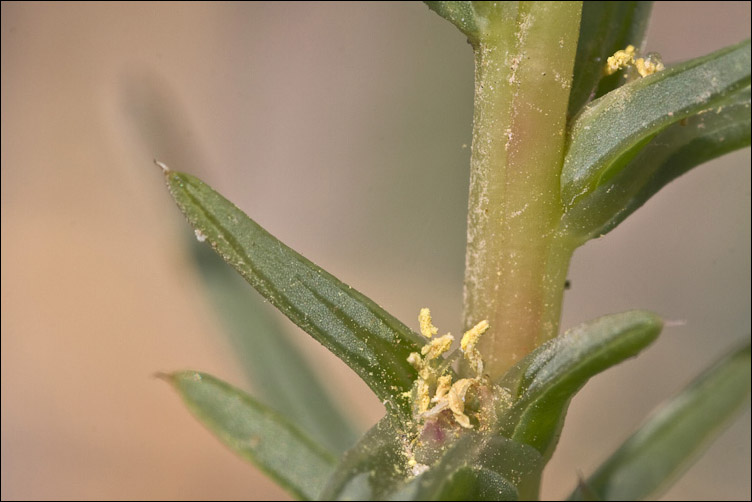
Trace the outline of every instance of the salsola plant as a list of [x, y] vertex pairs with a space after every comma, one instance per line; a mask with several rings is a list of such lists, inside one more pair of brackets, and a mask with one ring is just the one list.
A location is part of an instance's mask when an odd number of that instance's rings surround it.
[[[358, 440], [293, 347], [261, 326], [244, 326], [258, 337], [252, 352], [271, 387], [264, 390], [264, 402], [208, 374], [188, 370], [166, 375], [194, 414], [225, 444], [269, 474], [294, 496], [307, 499], [476, 500], [537, 499], [543, 468], [555, 450], [571, 398], [592, 376], [639, 353], [659, 336], [663, 323], [656, 314], [639, 310], [607, 315], [559, 334], [559, 319], [570, 257], [579, 246], [612, 230], [668, 182], [701, 163], [750, 144], [750, 41], [666, 68], [657, 54], [646, 52], [643, 39], [650, 8], [649, 2], [429, 2], [427, 6], [466, 34], [475, 56], [475, 90], [465, 278], [464, 333], [457, 337], [439, 332], [427, 308], [406, 324], [276, 239], [229, 201], [195, 177], [163, 167], [169, 190], [198, 237], [288, 318], [345, 362], [384, 403], [386, 415]], [[654, 496], [679, 474], [747, 399], [750, 387], [750, 347], [748, 342], [711, 367], [660, 410], [572, 492], [570, 499], [629, 500]], [[220, 306], [242, 311], [243, 298], [229, 290]]]

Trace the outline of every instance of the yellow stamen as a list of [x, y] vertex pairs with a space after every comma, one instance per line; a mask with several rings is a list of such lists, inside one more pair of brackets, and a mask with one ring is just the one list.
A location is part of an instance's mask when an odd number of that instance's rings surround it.
[[618, 51], [612, 56], [608, 58], [606, 67], [604, 69], [605, 75], [610, 75], [621, 69], [633, 67], [641, 77], [645, 77], [665, 69], [658, 53], [650, 53], [644, 58], [634, 58], [637, 54], [636, 49], [630, 44], [626, 49]]
[[477, 383], [477, 379], [469, 379], [465, 378], [454, 383], [448, 393], [448, 402], [450, 410], [453, 412], [455, 420], [463, 427], [468, 428], [472, 428], [469, 418], [464, 412], [465, 400], [467, 392], [471, 386]]
[[434, 335], [438, 333], [438, 328], [432, 325], [432, 321], [430, 311], [428, 308], [421, 308], [418, 319], [419, 321], [421, 334], [425, 337], [430, 339]]
[[408, 355], [407, 362], [411, 364], [416, 370], [420, 371], [424, 367], [424, 363], [420, 355], [416, 352], [413, 352]]
[[611, 75], [620, 69], [625, 68], [634, 63], [635, 46], [629, 45], [623, 50], [616, 51], [613, 56], [609, 57], [607, 60], [607, 65], [604, 72], [608, 75]]
[[480, 352], [476, 349], [476, 345], [481, 334], [483, 334], [489, 327], [487, 320], [483, 320], [465, 333], [461, 341], [461, 348], [467, 361], [478, 376], [482, 375], [483, 369], [483, 364]]
[[434, 402], [438, 402], [444, 398], [450, 390], [452, 383], [452, 375], [444, 375], [446, 376], [439, 377], [435, 394], [431, 401]]
[[461, 341], [461, 348], [463, 351], [472, 350], [475, 346], [478, 340], [479, 336], [485, 332], [489, 328], [489, 324], [487, 320], [483, 320], [478, 323], [464, 334]]
[[428, 365], [426, 360], [422, 359], [420, 354], [413, 352], [408, 356], [407, 361], [415, 368], [418, 373], [420, 378], [424, 380], [428, 380], [432, 375], [434, 370]]
[[643, 77], [654, 74], [655, 73], [661, 71], [665, 68], [662, 62], [653, 58], [647, 57], [649, 58], [640, 58], [635, 61], [635, 67], [640, 75]]
[[425, 345], [421, 349], [421, 353], [425, 356], [426, 362], [437, 358], [449, 349], [455, 338], [451, 334], [447, 334], [436, 339]]
[[418, 405], [418, 413], [423, 413], [427, 411], [430, 404], [429, 386], [422, 378], [417, 381], [416, 397], [416, 401]]

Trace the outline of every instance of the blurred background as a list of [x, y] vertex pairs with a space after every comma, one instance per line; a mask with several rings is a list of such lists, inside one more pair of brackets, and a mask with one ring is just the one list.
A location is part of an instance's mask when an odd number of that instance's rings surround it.
[[[463, 35], [420, 3], [2, 3], [2, 499], [271, 499], [288, 497], [256, 470], [227, 450], [191, 417], [169, 387], [152, 376], [157, 371], [198, 368], [245, 388], [245, 375], [197, 274], [188, 244], [192, 233], [168, 195], [154, 157], [175, 169], [199, 175], [283, 241], [416, 328], [419, 307], [430, 306], [440, 330], [459, 332], [472, 112], [472, 55]], [[561, 442], [545, 475], [543, 498], [562, 498], [638, 427], [652, 408], [687, 384], [700, 371], [750, 334], [750, 149], [700, 167], [669, 186], [607, 237], [590, 243], [574, 254], [562, 325], [563, 329], [606, 313], [647, 307], [676, 322], [645, 354], [593, 379], [573, 401]], [[656, 2], [646, 48], [660, 52], [667, 64], [702, 55], [750, 36], [749, 2]], [[665, 498], [670, 499], [750, 499], [750, 413], [746, 410]], [[352, 372], [286, 320], [281, 320], [363, 431], [380, 417], [384, 409]], [[276, 316], [254, 292], [246, 300]]]

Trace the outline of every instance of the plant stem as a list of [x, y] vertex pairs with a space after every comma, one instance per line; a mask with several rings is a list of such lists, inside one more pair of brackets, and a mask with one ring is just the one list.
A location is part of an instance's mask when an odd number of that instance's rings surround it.
[[468, 240], [466, 258], [464, 323], [467, 328], [486, 318], [492, 327], [481, 339], [479, 345], [489, 375], [495, 379], [534, 348], [557, 334], [566, 273], [574, 244], [556, 230], [563, 211], [560, 199], [560, 175], [565, 149], [567, 107], [579, 30], [581, 2], [499, 2], [499, 7], [489, 5], [482, 34], [475, 45], [475, 102], [468, 221]]

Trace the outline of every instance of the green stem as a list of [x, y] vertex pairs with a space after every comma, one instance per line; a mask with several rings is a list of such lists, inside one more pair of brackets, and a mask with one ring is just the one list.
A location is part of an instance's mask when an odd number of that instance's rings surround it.
[[469, 327], [486, 318], [492, 327], [480, 340], [479, 347], [491, 377], [496, 378], [533, 349], [557, 334], [566, 273], [574, 244], [556, 230], [563, 211], [560, 199], [560, 173], [564, 156], [567, 108], [579, 30], [581, 2], [499, 2], [497, 7], [488, 6], [482, 31], [475, 44], [475, 106], [468, 219], [465, 289], [465, 325]]

